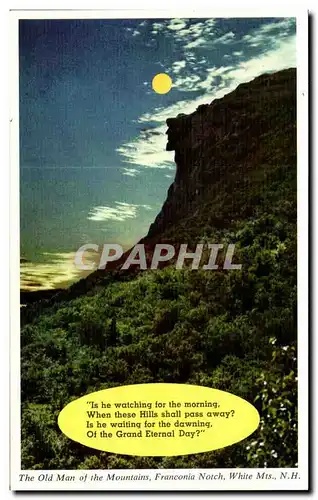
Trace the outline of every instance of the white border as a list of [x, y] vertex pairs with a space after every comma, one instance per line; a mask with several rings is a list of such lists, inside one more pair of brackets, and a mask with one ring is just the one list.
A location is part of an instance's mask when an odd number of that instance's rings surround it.
[[[307, 267], [302, 264], [307, 261], [308, 249], [308, 65], [307, 61], [308, 47], [308, 15], [306, 11], [293, 8], [274, 8], [268, 9], [261, 8], [253, 9], [201, 9], [145, 10], [40, 10], [10, 11], [10, 54], [9, 58], [10, 88], [10, 279], [10, 353], [11, 434], [11, 489], [16, 490], [96, 490], [223, 490], [227, 491], [234, 490], [307, 490], [308, 486], [308, 307], [308, 286]], [[298, 470], [300, 478], [297, 483], [293, 480], [252, 480], [226, 483], [215, 481], [205, 484], [200, 481], [185, 481], [145, 484], [141, 482], [103, 483], [103, 487], [98, 483], [84, 483], [79, 480], [77, 484], [49, 482], [19, 483], [18, 476], [20, 469], [20, 351], [19, 282], [20, 278], [19, 259], [19, 126], [19, 108], [17, 96], [19, 95], [18, 40], [18, 19], [66, 19], [131, 18], [168, 18], [170, 17], [297, 17], [297, 97], [298, 197], [298, 320], [299, 420], [299, 465]], [[140, 473], [145, 474], [147, 470], [127, 470], [123, 471], [115, 470], [116, 474]], [[95, 471], [72, 471], [74, 475], [91, 474]], [[164, 472], [173, 474], [185, 474], [185, 469]], [[256, 469], [239, 469], [248, 473], [257, 473]], [[42, 472], [36, 471], [28, 471], [36, 478]], [[210, 469], [196, 469], [194, 473], [206, 472]], [[48, 474], [63, 473], [62, 471], [48, 471]], [[224, 468], [223, 473], [228, 474], [232, 470]], [[261, 471], [270, 473], [271, 469], [257, 469]], [[106, 475], [112, 471], [97, 471]], [[147, 472], [154, 475], [157, 470]], [[213, 473], [221, 469], [212, 469]], [[272, 469], [277, 475], [278, 469]], [[285, 473], [289, 469], [282, 469]], [[71, 471], [64, 471], [69, 475]]]
[[[10, 86], [9, 128], [10, 160], [10, 196], [9, 200], [10, 218], [10, 234], [9, 238], [10, 264], [10, 374], [10, 445], [11, 459], [10, 478], [15, 467], [20, 468], [21, 457], [20, 446], [20, 410], [21, 406], [20, 397], [20, 333], [20, 289], [20, 223], [19, 219], [20, 209], [19, 160], [19, 61], [18, 56], [19, 52], [18, 35], [18, 18], [15, 16], [9, 16], [10, 30], [10, 43], [9, 64]], [[11, 478], [10, 484], [10, 488], [15, 489], [13, 483]]]
[[308, 139], [308, 26], [308, 15], [297, 19], [296, 35], [297, 51], [297, 222], [297, 295], [298, 303], [297, 307], [298, 317], [297, 345], [298, 349], [297, 361], [298, 371], [298, 439], [299, 469], [302, 474], [308, 474], [308, 399], [309, 373], [308, 368], [309, 364], [308, 351], [309, 334], [308, 313], [308, 248], [308, 178], [309, 174]]
[[297, 8], [276, 7], [268, 9], [264, 8], [221, 8], [205, 9], [200, 8], [190, 9], [186, 8], [170, 9], [135, 9], [131, 10], [125, 9], [113, 9], [93, 10], [89, 9], [75, 10], [68, 9], [46, 10], [11, 10], [11, 15], [16, 16], [20, 19], [129, 19], [182, 18], [246, 18], [251, 17], [262, 18], [271, 17], [269, 18], [282, 17], [298, 17], [304, 12]]

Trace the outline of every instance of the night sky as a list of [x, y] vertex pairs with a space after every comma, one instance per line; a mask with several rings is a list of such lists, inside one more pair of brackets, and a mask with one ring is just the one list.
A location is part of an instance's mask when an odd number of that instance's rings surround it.
[[[128, 248], [145, 234], [161, 207], [174, 176], [173, 152], [166, 152], [166, 118], [194, 111], [199, 104], [206, 103], [231, 91], [241, 82], [249, 81], [260, 74], [296, 66], [295, 20], [290, 18], [265, 19], [51, 20], [20, 20], [20, 135], [21, 257], [28, 260], [21, 265], [21, 285], [23, 289], [34, 290], [65, 286], [80, 277], [73, 265], [74, 252], [85, 243], [119, 243]], [[174, 85], [169, 93], [161, 95], [151, 89], [152, 77], [163, 72], [171, 76]]]

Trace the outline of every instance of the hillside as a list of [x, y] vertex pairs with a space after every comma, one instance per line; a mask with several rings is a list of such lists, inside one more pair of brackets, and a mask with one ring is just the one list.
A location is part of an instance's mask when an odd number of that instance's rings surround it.
[[[33, 469], [191, 467], [293, 467], [297, 461], [297, 392], [295, 347], [297, 335], [296, 229], [297, 217], [296, 193], [296, 70], [290, 69], [255, 79], [222, 98], [200, 107], [190, 116], [181, 115], [168, 120], [167, 148], [175, 151], [176, 177], [168, 192], [166, 201], [143, 241], [151, 249], [156, 242], [188, 243], [189, 248], [199, 242], [236, 244], [236, 257], [242, 265], [242, 270], [229, 271], [177, 270], [170, 266], [154, 271], [131, 272], [114, 269], [108, 273], [99, 271], [51, 299], [28, 306], [22, 311], [24, 324], [21, 335], [22, 443], [22, 468]], [[261, 414], [261, 426], [251, 437], [236, 445], [214, 452], [178, 457], [147, 458], [114, 455], [85, 448], [62, 435], [56, 424], [57, 414], [70, 401], [91, 391], [119, 385], [147, 382], [174, 382], [204, 385], [229, 391], [255, 404]]]

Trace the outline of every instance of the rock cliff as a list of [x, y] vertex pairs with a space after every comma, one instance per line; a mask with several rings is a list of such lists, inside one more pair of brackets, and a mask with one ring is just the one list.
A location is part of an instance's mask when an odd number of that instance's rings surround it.
[[216, 99], [210, 104], [202, 105], [191, 115], [181, 115], [167, 120], [167, 150], [175, 150], [176, 177], [168, 192], [167, 198], [160, 212], [149, 230], [148, 238], [155, 239], [166, 234], [173, 238], [176, 227], [182, 220], [185, 225], [190, 224], [193, 228], [204, 225], [207, 221], [219, 228], [227, 228], [233, 219], [244, 217], [248, 214], [250, 207], [255, 205], [255, 197], [259, 197], [269, 177], [277, 165], [293, 168], [296, 162], [296, 69], [290, 69], [271, 74], [263, 75], [248, 83], [241, 84], [232, 92], [220, 99]]

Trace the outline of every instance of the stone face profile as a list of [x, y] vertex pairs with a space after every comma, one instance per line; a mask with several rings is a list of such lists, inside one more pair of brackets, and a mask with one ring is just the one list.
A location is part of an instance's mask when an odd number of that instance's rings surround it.
[[235, 219], [237, 213], [242, 214], [241, 209], [246, 210], [242, 191], [252, 190], [257, 195], [271, 167], [279, 162], [291, 166], [296, 163], [296, 69], [288, 69], [276, 73], [259, 76], [250, 82], [239, 85], [234, 91], [208, 104], [200, 105], [196, 111], [189, 115], [181, 114], [174, 118], [167, 119], [167, 151], [175, 150], [176, 176], [161, 211], [150, 228], [148, 237], [153, 237], [168, 231], [173, 235], [173, 226], [188, 218], [193, 222], [193, 214], [197, 211], [197, 218], [204, 218], [204, 207], [208, 204], [214, 208], [215, 225], [222, 216], [224, 221]]

